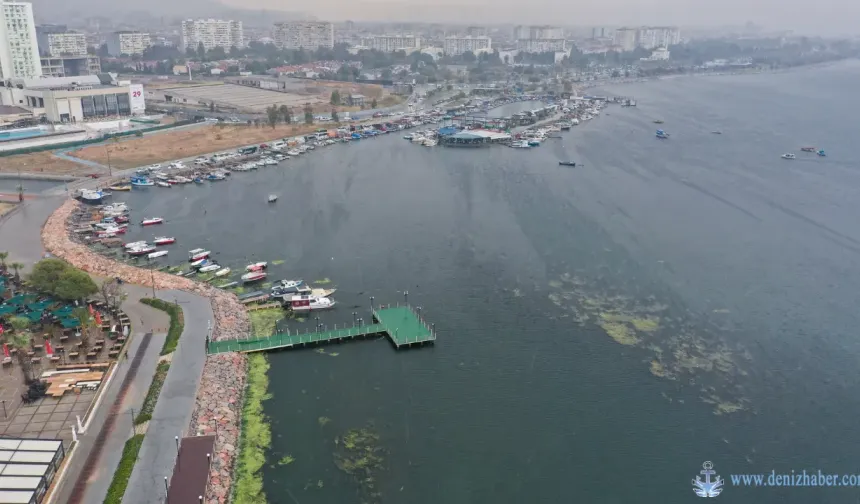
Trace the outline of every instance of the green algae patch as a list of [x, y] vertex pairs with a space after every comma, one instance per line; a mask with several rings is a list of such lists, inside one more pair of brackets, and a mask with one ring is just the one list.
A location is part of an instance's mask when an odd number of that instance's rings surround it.
[[382, 494], [379, 490], [376, 480], [380, 471], [384, 468], [385, 452], [383, 448], [379, 446], [379, 436], [371, 425], [365, 428], [348, 430], [341, 438], [335, 438], [335, 445], [337, 449], [333, 455], [335, 465], [343, 472], [353, 478], [354, 482], [358, 485], [362, 503], [376, 503], [381, 501]]
[[320, 416], [319, 418], [318, 416], [318, 422], [321, 427], [323, 427], [332, 421], [331, 420], [330, 418], [324, 416]]
[[263, 414], [263, 402], [271, 397], [267, 391], [269, 382], [267, 374], [270, 365], [263, 354], [256, 353], [248, 356], [248, 377], [242, 414], [241, 435], [238, 460], [232, 500], [233, 504], [256, 504], [267, 501], [263, 488], [263, 479], [261, 470], [265, 464], [265, 452], [271, 445], [271, 432], [267, 417]]
[[278, 461], [278, 465], [281, 466], [292, 464], [294, 461], [295, 463], [295, 458], [289, 454], [284, 456]]
[[634, 331], [629, 328], [625, 323], [619, 322], [609, 322], [605, 321], [598, 324], [610, 337], [611, 337], [617, 342], [624, 345], [637, 345], [640, 341]]
[[646, 317], [648, 318], [632, 318], [630, 321], [633, 325], [638, 331], [651, 332], [658, 330], [660, 326], [659, 318]]
[[655, 359], [651, 361], [650, 367], [650, 371], [654, 376], [661, 377], [666, 377], [667, 373], [665, 368], [660, 361]]
[[279, 260], [273, 260], [271, 263], [271, 264], [276, 265], [280, 265], [285, 263], [285, 260], [277, 259]]
[[253, 311], [248, 313], [252, 328], [251, 333], [253, 337], [258, 338], [270, 337], [275, 331], [276, 326], [279, 321], [284, 318], [284, 313], [282, 309], [278, 308], [269, 308]]
[[316, 280], [313, 282], [314, 284], [323, 285], [329, 284], [333, 281], [329, 278], [327, 277], [321, 280]]

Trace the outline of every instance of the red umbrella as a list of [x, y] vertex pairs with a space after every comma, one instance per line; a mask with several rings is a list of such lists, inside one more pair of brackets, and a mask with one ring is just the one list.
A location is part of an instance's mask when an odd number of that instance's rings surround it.
[[102, 324], [100, 313], [96, 311], [94, 315], [95, 315], [95, 319], [97, 324], [100, 325]]
[[90, 314], [92, 315], [94, 314], [94, 310], [92, 306], [93, 305], [88, 305], [88, 309]]
[[9, 351], [6, 343], [3, 343], [3, 349], [4, 357], [10, 357], [10, 353]]
[[51, 345], [49, 340], [45, 339], [45, 346], [46, 354], [49, 358], [52, 357], [53, 353], [54, 353]]

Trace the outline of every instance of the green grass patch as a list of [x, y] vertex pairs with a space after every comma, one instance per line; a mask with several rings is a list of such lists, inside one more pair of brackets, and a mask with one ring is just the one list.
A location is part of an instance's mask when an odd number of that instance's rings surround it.
[[103, 504], [121, 504], [125, 492], [140, 449], [144, 438], [144, 434], [138, 434], [129, 439], [125, 444], [120, 462], [115, 472]]
[[168, 373], [171, 364], [167, 362], [158, 363], [154, 377], [148, 391], [141, 410], [135, 418], [135, 425], [141, 424], [151, 419], [161, 390]]
[[284, 311], [279, 308], [270, 308], [252, 311], [248, 313], [252, 328], [251, 333], [253, 337], [258, 338], [270, 337], [274, 332], [278, 321], [284, 318]]
[[159, 355], [166, 355], [172, 353], [176, 348], [184, 326], [184, 321], [182, 309], [175, 303], [171, 303], [158, 299], [146, 298], [142, 298], [141, 302], [152, 307], [166, 312], [170, 318], [170, 324], [166, 340]]
[[265, 463], [265, 454], [271, 443], [271, 432], [269, 423], [263, 412], [263, 402], [271, 397], [267, 391], [269, 382], [267, 374], [269, 367], [269, 363], [263, 354], [256, 353], [249, 356], [248, 378], [242, 414], [241, 437], [239, 445], [239, 454], [232, 500], [233, 504], [257, 504], [267, 501], [263, 488], [263, 479], [261, 471]]

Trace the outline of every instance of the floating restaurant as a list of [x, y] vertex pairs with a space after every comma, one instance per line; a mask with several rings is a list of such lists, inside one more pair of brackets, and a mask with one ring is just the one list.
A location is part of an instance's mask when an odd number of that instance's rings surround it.
[[498, 144], [505, 143], [511, 140], [511, 134], [482, 130], [467, 130], [452, 134], [444, 135], [440, 129], [441, 141], [442, 146], [453, 147], [479, 147], [488, 146], [492, 144]]

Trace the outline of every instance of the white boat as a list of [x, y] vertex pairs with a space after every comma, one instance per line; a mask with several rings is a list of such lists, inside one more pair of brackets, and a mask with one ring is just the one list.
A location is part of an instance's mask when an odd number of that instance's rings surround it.
[[156, 237], [154, 240], [154, 244], [157, 245], [163, 245], [172, 244], [176, 241], [174, 237]]
[[294, 296], [290, 299], [290, 307], [295, 312], [305, 312], [317, 310], [324, 310], [333, 308], [337, 302], [326, 297], [318, 297], [302, 295]]
[[274, 194], [270, 194], [267, 201], [270, 203], [276, 202], [278, 198], [278, 196]]
[[203, 267], [209, 264], [209, 259], [207, 258], [203, 258], [196, 260], [192, 261], [190, 265], [192, 268], [196, 268]]
[[268, 275], [263, 271], [256, 271], [254, 272], [250, 272], [242, 275], [241, 280], [246, 283], [253, 282], [265, 279]]
[[104, 195], [101, 191], [97, 191], [85, 189], [82, 189], [80, 193], [80, 198], [83, 202], [91, 204], [97, 204], [101, 202], [104, 197]]
[[155, 184], [156, 185], [160, 187], [172, 187], [170, 186], [172, 185], [167, 182], [159, 180], [160, 181], [156, 181]]
[[217, 271], [215, 274], [216, 277], [221, 277], [227, 275], [231, 272], [231, 270], [228, 266]]
[[300, 151], [295, 149], [292, 149], [288, 151], [288, 155], [293, 156], [298, 156], [302, 153]]
[[130, 249], [139, 248], [144, 246], [148, 246], [147, 242], [145, 241], [138, 241], [134, 242], [126, 243], [124, 246], [125, 249]]
[[169, 253], [165, 250], [160, 250], [162, 251], [158, 251], [150, 253], [146, 256], [150, 259], [152, 259], [165, 256]]
[[170, 177], [168, 175], [161, 173], [157, 173], [156, 172], [155, 177], [157, 180], [165, 181], [169, 180]]
[[246, 266], [246, 271], [252, 272], [255, 271], [259, 271], [267, 268], [267, 262], [257, 262]]
[[131, 183], [132, 187], [146, 187], [155, 186], [154, 182], [150, 179], [145, 177], [139, 178], [132, 178]]
[[511, 147], [516, 148], [527, 149], [531, 148], [531, 144], [530, 146], [528, 142], [524, 140], [522, 141], [515, 142], [511, 144]]
[[199, 268], [198, 271], [202, 273], [204, 273], [214, 271], [221, 269], [221, 266], [215, 263], [211, 263], [213, 264], [208, 264]]
[[189, 251], [189, 261], [195, 261], [206, 258], [210, 255], [210, 251], [205, 250], [201, 248], [197, 248]]
[[164, 218], [155, 217], [153, 218], [145, 218], [141, 221], [141, 225], [146, 226], [152, 225], [161, 224], [164, 222]]
[[303, 280], [282, 280], [275, 284], [271, 289], [272, 295], [281, 296], [295, 294], [299, 292], [303, 284]]
[[138, 247], [127, 250], [128, 255], [137, 256], [148, 255], [148, 254], [156, 251], [156, 247], [149, 245]]
[[781, 156], [783, 159], [792, 160], [796, 158], [795, 154], [791, 153], [786, 153]]

